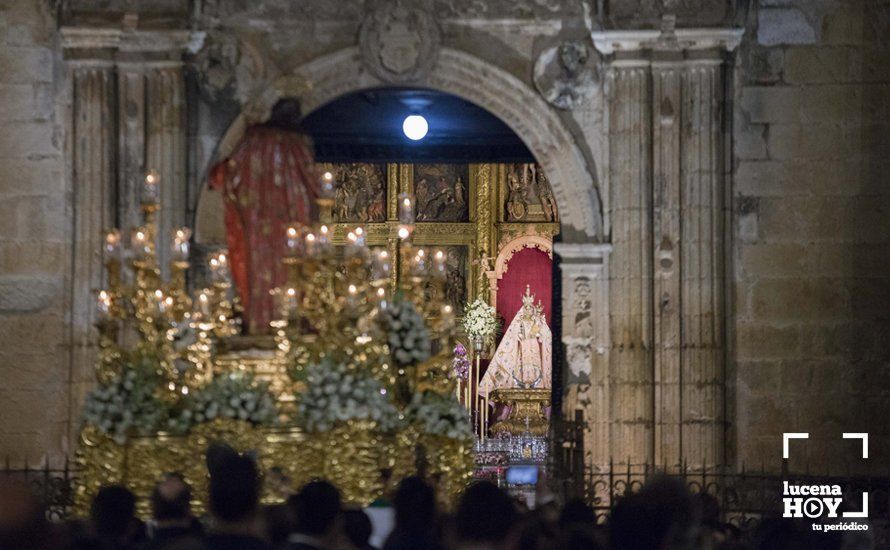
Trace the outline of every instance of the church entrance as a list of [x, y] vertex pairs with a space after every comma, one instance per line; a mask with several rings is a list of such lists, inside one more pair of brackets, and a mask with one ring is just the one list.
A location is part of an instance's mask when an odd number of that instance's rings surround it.
[[[412, 265], [402, 249], [403, 201], [412, 201], [411, 246], [442, 259], [443, 283], [442, 299], [458, 319], [451, 375], [458, 380], [454, 393], [472, 421], [476, 440], [477, 474], [531, 489], [534, 470], [545, 462], [553, 392], [562, 393], [562, 381], [553, 377], [554, 322], [553, 243], [560, 235], [560, 211], [548, 175], [520, 138], [507, 125], [486, 110], [453, 95], [423, 89], [377, 88], [344, 95], [300, 117], [296, 100], [280, 99], [268, 121], [248, 131], [233, 156], [216, 167], [199, 216], [198, 237], [203, 249], [253, 250], [278, 226], [295, 220], [268, 221], [245, 197], [274, 192], [285, 202], [310, 195], [318, 190], [302, 189], [299, 175], [279, 177], [269, 162], [299, 163], [299, 158], [279, 152], [283, 137], [298, 132], [310, 140], [318, 169], [331, 176], [330, 200], [316, 214], [329, 223], [331, 244], [336, 248], [348, 247], [358, 230], [370, 252], [395, 258], [388, 287], [395, 293], [411, 275]], [[275, 348], [274, 324], [276, 301], [266, 297], [282, 284], [274, 277], [276, 255], [252, 255], [249, 261], [231, 260], [244, 268], [233, 273], [243, 304], [242, 335], [228, 339], [234, 360], [250, 363], [261, 374], [274, 380], [281, 368], [263, 362]], [[488, 309], [496, 326], [492, 335], [480, 337], [471, 331], [469, 318]], [[252, 219], [258, 233], [252, 244], [233, 237], [232, 219]], [[423, 136], [411, 135], [410, 117], [423, 117]], [[233, 158], [248, 170], [229, 170]]]

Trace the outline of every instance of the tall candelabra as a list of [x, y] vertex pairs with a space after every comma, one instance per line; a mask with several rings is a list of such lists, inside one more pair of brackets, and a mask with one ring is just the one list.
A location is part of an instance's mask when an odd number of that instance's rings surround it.
[[130, 230], [127, 243], [120, 229], [111, 229], [104, 235], [104, 255], [107, 287], [97, 291], [97, 298], [100, 357], [97, 374], [100, 379], [108, 379], [118, 372], [124, 354], [134, 351], [156, 357], [171, 392], [188, 393], [190, 387], [212, 376], [211, 360], [212, 338], [237, 334], [236, 301], [232, 294], [226, 250], [215, 252], [210, 259], [211, 286], [198, 291], [193, 299], [187, 290], [186, 277], [189, 266], [191, 229], [185, 227], [173, 229], [169, 238], [170, 255], [169, 276], [166, 280], [162, 277], [157, 255], [160, 178], [156, 172], [149, 172], [145, 177], [141, 192], [142, 224]]
[[[310, 225], [292, 224], [286, 228], [286, 255], [284, 261], [288, 267], [287, 285], [274, 291], [279, 300], [279, 319], [274, 322], [280, 349], [288, 355], [297, 380], [308, 365], [327, 359], [370, 370], [390, 388], [394, 389], [398, 400], [406, 401], [412, 391], [421, 390], [428, 384], [444, 386], [455, 383], [447, 375], [450, 362], [450, 345], [454, 335], [454, 309], [445, 299], [446, 257], [443, 251], [414, 246], [410, 239], [414, 228], [415, 204], [413, 196], [403, 193], [399, 198], [399, 225], [391, 248], [370, 250], [365, 244], [365, 232], [361, 226], [350, 227], [342, 247], [335, 247], [332, 241], [331, 213], [333, 205], [334, 180], [330, 171], [321, 175], [321, 192], [317, 201], [320, 220]], [[410, 301], [423, 318], [432, 335], [428, 341], [407, 339], [406, 345], [429, 346], [427, 353], [438, 357], [439, 361], [408, 369], [400, 365], [388, 348], [387, 331], [380, 324], [381, 314], [401, 301]]]

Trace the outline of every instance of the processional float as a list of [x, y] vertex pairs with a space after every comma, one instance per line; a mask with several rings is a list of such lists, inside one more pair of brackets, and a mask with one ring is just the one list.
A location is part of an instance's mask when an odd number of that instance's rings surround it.
[[168, 279], [162, 278], [156, 248], [159, 177], [151, 172], [145, 179], [142, 194], [143, 225], [133, 230], [126, 247], [120, 230], [109, 230], [103, 243], [108, 287], [97, 292], [100, 351], [96, 369], [97, 387], [86, 397], [78, 457], [81, 472], [75, 500], [81, 513], [101, 485], [120, 482], [145, 497], [160, 474], [177, 470], [196, 490], [195, 508], [204, 509], [207, 475], [202, 454], [210, 442], [222, 441], [255, 457], [266, 478], [264, 500], [275, 501], [311, 478], [326, 477], [338, 484], [346, 500], [366, 505], [407, 475], [419, 473], [436, 479], [444, 500], [452, 500], [467, 483], [473, 472], [473, 427], [459, 400], [460, 388], [454, 371], [455, 313], [445, 299], [444, 252], [413, 246], [414, 198], [408, 194], [399, 195], [399, 225], [394, 232], [395, 258], [387, 250], [368, 250], [361, 227], [351, 227], [345, 247], [333, 247], [329, 228], [335, 186], [331, 173], [322, 174], [318, 221], [309, 226], [291, 225], [286, 230], [288, 283], [275, 291], [279, 312], [274, 323], [277, 361], [286, 367], [283, 379], [264, 381], [243, 364], [220, 357], [226, 341], [240, 333], [226, 250], [215, 251], [209, 258], [210, 286], [190, 293], [187, 286], [190, 230], [176, 228], [170, 238], [171, 260]]

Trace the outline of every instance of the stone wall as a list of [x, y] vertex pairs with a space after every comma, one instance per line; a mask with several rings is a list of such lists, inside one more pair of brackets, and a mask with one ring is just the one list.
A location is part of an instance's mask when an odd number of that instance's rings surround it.
[[0, 461], [9, 458], [14, 465], [26, 460], [34, 466], [49, 455], [56, 460], [62, 455], [69, 426], [68, 357], [66, 342], [69, 277], [70, 199], [74, 190], [66, 188], [64, 155], [65, 143], [62, 108], [58, 102], [60, 57], [55, 46], [55, 21], [48, 2], [22, 2], [0, 1], [0, 178]]
[[735, 98], [733, 196], [734, 319], [730, 325], [735, 385], [729, 389], [737, 463], [778, 465], [781, 455], [781, 432], [811, 432], [810, 441], [793, 443], [791, 467], [801, 469], [808, 464], [817, 471], [844, 466], [861, 467], [857, 441], [842, 441], [841, 432], [871, 432], [871, 458], [876, 463], [888, 457], [890, 426], [885, 420], [890, 412], [890, 349], [887, 344], [890, 327], [890, 185], [890, 58], [887, 51], [889, 7], [877, 8], [878, 2], [763, 2], [765, 6], [750, 14], [749, 32], [741, 53]]
[[[556, 160], [556, 149], [577, 149], [583, 184], [573, 186], [602, 201], [603, 242], [575, 242], [563, 249], [566, 299], [586, 291], [595, 323], [565, 326], [576, 402], [592, 422], [588, 440], [594, 463], [618, 460], [778, 466], [783, 431], [811, 431], [793, 467], [842, 465], [857, 443], [839, 439], [842, 431], [871, 431], [873, 455], [878, 460], [889, 444], [887, 423], [876, 420], [890, 414], [890, 354], [882, 341], [889, 332], [890, 187], [890, 60], [887, 55], [890, 14], [877, 0], [764, 0], [750, 9], [733, 75], [722, 71], [735, 46], [705, 43], [689, 52], [684, 27], [727, 27], [735, 11], [721, 6], [678, 14], [678, 42], [659, 39], [660, 13], [635, 10], [588, 14], [554, 11], [538, 2], [501, 1], [488, 3], [455, 2], [463, 8], [443, 18], [443, 46], [481, 59], [471, 78], [445, 80], [457, 94], [469, 87], [496, 106], [508, 96], [475, 84], [477, 76], [513, 75], [534, 100], [533, 67], [539, 52], [565, 39], [584, 40], [601, 23], [649, 30], [637, 52], [602, 52], [602, 90], [574, 111], [539, 108], [513, 124], [533, 140], [556, 128], [571, 147], [540, 148]], [[147, 163], [161, 165], [165, 181], [178, 182], [163, 204], [177, 222], [191, 218], [205, 168], [238, 108], [187, 96], [180, 61], [188, 40], [187, 2], [64, 1], [62, 25], [79, 32], [59, 33], [50, 2], [0, 2], [0, 390], [0, 459], [39, 461], [45, 454], [61, 459], [77, 426], [77, 402], [91, 381], [91, 290], [101, 284], [100, 230], [132, 217], [135, 186]], [[306, 1], [297, 13], [286, 0], [207, 2], [194, 26], [226, 35], [238, 27], [251, 47], [233, 62], [237, 74], [274, 79], [322, 55], [354, 47], [363, 10], [358, 0], [331, 14], [328, 0]], [[347, 92], [353, 75], [372, 83], [361, 69], [348, 64], [347, 78], [328, 68]], [[141, 5], [141, 17], [127, 20], [145, 33], [121, 28], [121, 13]], [[727, 189], [726, 241], [720, 240], [722, 189]], [[587, 29], [580, 15], [590, 15], [600, 22]], [[268, 66], [251, 67], [252, 51]], [[728, 429], [725, 456], [721, 445], [724, 420]], [[175, 28], [152, 31], [172, 20]]]

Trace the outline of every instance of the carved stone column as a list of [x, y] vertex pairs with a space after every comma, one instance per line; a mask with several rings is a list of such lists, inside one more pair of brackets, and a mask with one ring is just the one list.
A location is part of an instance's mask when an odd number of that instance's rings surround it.
[[[146, 90], [143, 64], [138, 62], [124, 62], [117, 65], [118, 121], [117, 134], [118, 156], [118, 190], [117, 213], [121, 228], [137, 227], [141, 224], [140, 201], [141, 184], [145, 175], [145, 138]], [[168, 183], [162, 180], [162, 187]]]
[[91, 368], [96, 354], [93, 327], [96, 313], [94, 291], [103, 285], [103, 261], [100, 241], [103, 230], [115, 226], [115, 151], [114, 114], [116, 97], [114, 71], [111, 63], [104, 61], [75, 61], [70, 64], [71, 97], [72, 101], [70, 125], [71, 175], [73, 195], [74, 223], [71, 235], [72, 277], [70, 319], [71, 334], [72, 390], [77, 396], [82, 393], [86, 384], [92, 381]]
[[681, 227], [680, 206], [680, 163], [681, 137], [678, 116], [681, 101], [680, 84], [684, 69], [681, 61], [659, 61], [652, 64], [652, 129], [653, 153], [652, 242], [655, 248], [649, 252], [653, 257], [654, 334], [653, 374], [654, 382], [654, 446], [656, 464], [675, 464], [680, 454], [681, 441], [680, 426], [681, 405], [680, 392], [681, 303], [680, 280], [684, 275], [676, 262], [676, 258], [681, 252], [679, 244]]
[[170, 250], [168, 245], [172, 229], [185, 225], [187, 205], [186, 157], [186, 113], [185, 90], [182, 68], [180, 62], [154, 62], [149, 65], [144, 73], [147, 102], [145, 126], [145, 168], [158, 171], [162, 182], [160, 201], [158, 257], [162, 269], [167, 276]]
[[60, 32], [69, 72], [71, 111], [69, 131], [72, 162], [70, 176], [74, 199], [73, 204], [71, 318], [72, 421], [76, 421], [83, 390], [93, 381], [92, 374], [95, 358], [94, 318], [95, 314], [94, 291], [105, 284], [101, 242], [103, 231], [116, 226], [124, 229], [140, 224], [139, 193], [147, 166], [158, 170], [162, 176], [159, 250], [166, 259], [169, 229], [185, 220], [185, 162], [186, 156], [184, 87], [180, 58], [190, 36], [187, 31], [148, 31], [101, 28], [63, 27]]
[[686, 462], [691, 467], [713, 468], [724, 464], [724, 368], [725, 287], [723, 212], [724, 89], [725, 53], [736, 47], [742, 33], [732, 29], [673, 29], [668, 17], [662, 31], [595, 31], [592, 36], [598, 50], [607, 57], [613, 257], [611, 263], [612, 344], [609, 380], [611, 407], [599, 410], [610, 423], [609, 448], [609, 455], [594, 459], [596, 463], [647, 463], [674, 468]]
[[683, 74], [681, 94], [683, 98], [680, 126], [682, 138], [680, 218], [682, 222], [681, 241], [681, 301], [680, 322], [682, 327], [681, 356], [681, 413], [680, 422], [682, 458], [687, 464], [709, 467], [724, 464], [724, 385], [725, 377], [724, 310], [725, 267], [724, 218], [723, 138], [724, 90], [723, 67], [718, 59], [688, 63]]
[[611, 317], [611, 349], [609, 371], [612, 406], [604, 412], [611, 426], [611, 436], [607, 454], [596, 462], [603, 466], [613, 460], [620, 465], [629, 460], [636, 464], [654, 461], [653, 443], [652, 312], [652, 216], [651, 143], [651, 77], [647, 61], [631, 60], [614, 64], [609, 74], [610, 122], [609, 133], [612, 236], [613, 250], [610, 265], [611, 292], [609, 298]]
[[609, 259], [611, 244], [587, 244], [555, 243], [554, 250], [560, 257], [562, 300], [562, 339], [566, 370], [564, 377], [567, 390], [563, 410], [568, 418], [574, 417], [573, 411], [581, 409], [588, 426], [585, 437], [585, 449], [593, 463], [608, 462], [610, 435], [610, 416], [611, 392], [609, 370], [610, 335], [609, 308]]

